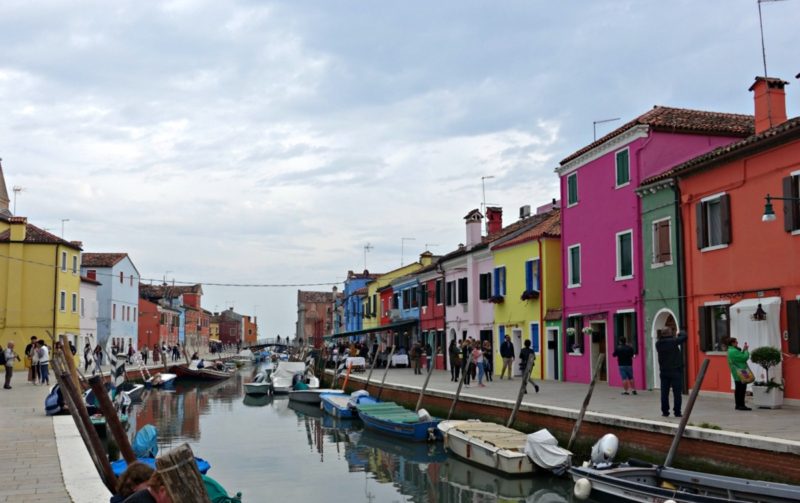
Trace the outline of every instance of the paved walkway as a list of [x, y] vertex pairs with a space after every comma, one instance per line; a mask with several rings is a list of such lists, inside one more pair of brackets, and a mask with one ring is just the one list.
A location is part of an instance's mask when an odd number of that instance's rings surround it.
[[12, 380], [12, 390], [0, 389], [0, 502], [15, 502], [19, 503], [38, 502], [64, 503], [72, 501], [64, 485], [56, 444], [52, 418], [44, 415], [44, 401], [49, 388], [45, 386], [34, 386], [26, 381], [26, 372], [16, 372]]
[[[800, 431], [797, 427], [800, 416], [800, 407], [784, 405], [782, 409], [754, 409], [750, 411], [735, 411], [733, 394], [700, 393], [690, 418], [690, 424], [697, 426], [704, 425], [718, 427], [726, 431], [756, 435], [790, 441], [800, 442]], [[661, 416], [660, 401], [660, 390], [648, 391], [638, 391], [638, 395], [621, 395], [622, 389], [608, 386], [605, 382], [598, 382], [595, 387], [588, 411], [634, 419], [677, 424], [680, 420], [671, 416], [667, 418]], [[528, 393], [523, 400], [523, 404], [575, 410], [579, 410], [588, 389], [588, 384], [545, 381], [540, 383], [540, 393], [534, 393], [532, 385], [528, 386]], [[498, 381], [496, 377], [493, 382], [487, 382], [485, 387], [480, 389], [474, 381], [471, 386], [462, 390], [462, 397], [472, 397], [515, 401], [522, 381], [518, 379]], [[385, 383], [421, 388], [426, 375], [414, 375], [412, 369], [399, 369], [391, 368]], [[449, 372], [435, 370], [428, 387], [431, 391], [454, 394], [458, 383], [450, 381]], [[383, 376], [384, 369], [374, 369], [370, 384], [379, 384]], [[351, 379], [365, 379], [367, 373], [352, 373]], [[687, 403], [688, 395], [683, 395], [683, 404]]]

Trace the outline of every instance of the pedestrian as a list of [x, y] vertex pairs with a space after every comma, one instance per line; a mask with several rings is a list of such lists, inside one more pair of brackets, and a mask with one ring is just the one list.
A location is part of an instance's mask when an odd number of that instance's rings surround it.
[[13, 374], [13, 369], [14, 361], [22, 361], [14, 351], [14, 342], [7, 342], [7, 348], [2, 353], [4, 368], [5, 366], [5, 374], [4, 389], [11, 389], [11, 381]]
[[622, 396], [632, 394], [637, 395], [633, 380], [633, 373], [632, 360], [635, 353], [633, 348], [627, 341], [625, 337], [620, 337], [617, 346], [613, 352], [612, 356], [617, 358], [620, 376], [622, 380], [623, 388]]
[[43, 340], [38, 340], [37, 343], [38, 349], [37, 349], [39, 364], [40, 382], [44, 385], [49, 385], [49, 367], [50, 351]]
[[165, 485], [162, 476], [157, 470], [146, 483], [146, 487], [134, 493], [122, 502], [124, 503], [172, 503], [171, 497]]
[[752, 373], [747, 363], [750, 357], [748, 345], [746, 341], [740, 350], [737, 339], [728, 337], [723, 340], [723, 344], [727, 345], [727, 360], [734, 382], [735, 388], [734, 392], [735, 402], [735, 410], [744, 411], [753, 410], [745, 405], [745, 401], [746, 391], [748, 382], [742, 379], [742, 371], [747, 371], [751, 377]]
[[474, 365], [477, 370], [477, 378], [479, 387], [485, 387], [485, 384], [483, 383], [483, 379], [485, 371], [483, 353], [482, 349], [478, 343], [476, 343], [473, 348], [472, 353], [472, 358]]
[[422, 351], [421, 346], [419, 342], [415, 342], [412, 347], [410, 357], [411, 357], [414, 369], [414, 374], [417, 375], [422, 373], [420, 367], [421, 367]]
[[459, 379], [461, 365], [460, 354], [460, 350], [457, 345], [455, 339], [451, 339], [450, 343], [448, 347], [448, 355], [450, 362], [451, 382], [457, 382]]
[[149, 350], [147, 345], [145, 344], [142, 349], [141, 352], [142, 359], [143, 363], [145, 366], [148, 364]]
[[154, 344], [153, 349], [153, 360], [156, 365], [160, 362], [160, 349], [157, 344]]
[[462, 338], [461, 353], [462, 363], [463, 381], [465, 386], [469, 387], [470, 383], [470, 370], [471, 350], [469, 346], [469, 342]]
[[500, 376], [501, 381], [507, 369], [508, 371], [508, 380], [512, 380], [512, 374], [514, 354], [514, 346], [507, 334], [501, 344], [500, 351], [501, 357], [503, 361], [503, 365]]
[[530, 377], [530, 375], [525, 375], [529, 358], [532, 358], [535, 364], [536, 353], [531, 348], [531, 340], [524, 340], [523, 347], [519, 355], [520, 360], [519, 365], [522, 374], [522, 378], [525, 382], [523, 389], [523, 393], [527, 393], [527, 383], [530, 382], [534, 387], [536, 393], [539, 393], [539, 386]]
[[491, 344], [490, 340], [484, 340], [482, 351], [483, 349], [484, 365], [485, 375], [487, 382], [493, 382], [493, 356]]
[[88, 372], [92, 358], [92, 351], [91, 344], [87, 341], [83, 349], [84, 365], [84, 373]]
[[688, 339], [685, 331], [678, 334], [674, 328], [660, 331], [656, 344], [660, 371], [661, 405], [662, 417], [668, 417], [670, 408], [669, 399], [670, 389], [673, 394], [673, 411], [675, 417], [682, 417], [681, 409], [682, 403], [683, 373], [683, 364], [682, 345]]
[[128, 361], [129, 363], [132, 362], [135, 351], [133, 347], [132, 341], [131, 341], [128, 347], [128, 353], [127, 351]]
[[93, 356], [95, 367], [93, 370], [93, 374], [97, 372], [103, 372], [101, 367], [103, 363], [103, 351], [101, 345], [97, 344], [93, 352]]
[[68, 341], [70, 351], [73, 356], [75, 355], [77, 351], [76, 347], [72, 341]]
[[25, 350], [25, 354], [26, 360], [25, 365], [28, 370], [28, 381], [34, 384], [38, 381], [38, 356], [36, 359], [36, 364], [34, 364], [34, 357], [36, 350], [36, 337], [31, 335], [29, 344], [26, 345]]

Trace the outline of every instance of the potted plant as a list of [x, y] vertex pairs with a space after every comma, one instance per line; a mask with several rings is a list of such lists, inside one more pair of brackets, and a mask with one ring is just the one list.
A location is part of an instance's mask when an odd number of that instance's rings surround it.
[[593, 330], [591, 327], [587, 326], [582, 329], [582, 333], [585, 335], [589, 335], [593, 334]]
[[781, 363], [782, 355], [779, 349], [769, 346], [764, 346], [753, 350], [750, 354], [751, 361], [756, 364], [764, 368], [766, 374], [763, 380], [758, 380], [753, 383], [752, 389], [755, 407], [764, 408], [781, 408], [783, 401], [783, 395], [784, 389], [782, 377], [777, 382], [774, 377], [769, 377], [769, 369], [776, 366]]
[[504, 296], [500, 295], [493, 295], [495, 296], [491, 296], [488, 300], [492, 303], [499, 304], [504, 302]]
[[539, 298], [540, 294], [539, 291], [535, 290], [526, 290], [522, 293], [521, 298], [521, 300], [530, 300]]

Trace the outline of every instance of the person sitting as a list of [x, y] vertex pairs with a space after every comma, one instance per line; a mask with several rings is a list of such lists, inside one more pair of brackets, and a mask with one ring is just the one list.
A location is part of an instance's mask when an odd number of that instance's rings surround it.
[[111, 497], [110, 503], [120, 503], [136, 492], [146, 488], [148, 480], [150, 479], [154, 472], [153, 468], [141, 462], [135, 462], [130, 464], [117, 481], [116, 490], [116, 494]]
[[191, 360], [198, 360], [200, 359], [198, 353], [196, 352], [194, 352], [191, 357]]
[[197, 369], [201, 369], [205, 367], [205, 364], [204, 359], [200, 359], [197, 364]]
[[172, 500], [161, 476], [158, 472], [154, 472], [143, 489], [135, 492], [122, 502], [124, 503], [172, 503]]

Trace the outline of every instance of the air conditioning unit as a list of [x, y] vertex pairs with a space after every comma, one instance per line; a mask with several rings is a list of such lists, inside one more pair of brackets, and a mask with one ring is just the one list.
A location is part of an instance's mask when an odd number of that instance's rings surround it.
[[531, 214], [531, 209], [530, 205], [525, 205], [520, 207], [519, 213], [519, 217], [520, 219], [529, 217]]

